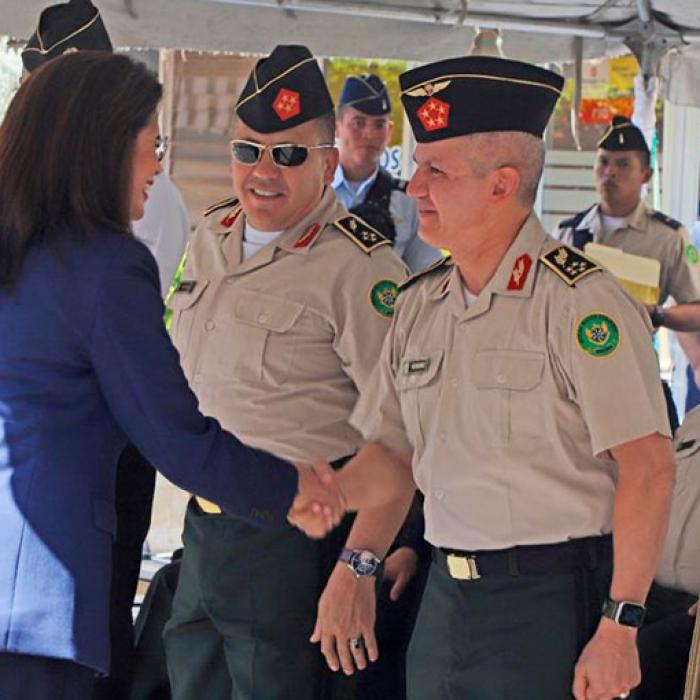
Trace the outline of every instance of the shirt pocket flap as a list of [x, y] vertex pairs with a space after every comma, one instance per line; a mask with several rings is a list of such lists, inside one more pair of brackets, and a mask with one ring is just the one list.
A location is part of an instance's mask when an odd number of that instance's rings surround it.
[[237, 294], [233, 312], [235, 319], [240, 322], [245, 324], [263, 328], [274, 332], [283, 333], [289, 331], [302, 313], [306, 305], [297, 302], [272, 295], [246, 290]]
[[527, 391], [533, 389], [541, 382], [544, 366], [544, 354], [536, 351], [484, 350], [477, 352], [474, 357], [472, 369], [472, 377], [475, 387], [482, 389], [505, 389], [519, 391]]
[[402, 362], [396, 377], [396, 382], [397, 388], [401, 391], [411, 390], [429, 385], [437, 376], [442, 364], [444, 352], [442, 350], [429, 353], [416, 353], [414, 357], [405, 357]]
[[209, 280], [188, 281], [184, 280], [179, 283], [178, 290], [173, 293], [167, 303], [167, 307], [173, 311], [184, 310], [189, 308], [195, 304], [209, 284]]
[[676, 457], [677, 461], [688, 459], [700, 451], [700, 439], [693, 437], [686, 437], [680, 439], [675, 446]]

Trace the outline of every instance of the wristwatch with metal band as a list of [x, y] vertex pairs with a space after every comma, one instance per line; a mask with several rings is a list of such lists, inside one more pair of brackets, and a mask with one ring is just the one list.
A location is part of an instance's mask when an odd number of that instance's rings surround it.
[[380, 558], [369, 550], [355, 549], [343, 549], [339, 556], [339, 561], [346, 563], [357, 578], [375, 576], [381, 562]]

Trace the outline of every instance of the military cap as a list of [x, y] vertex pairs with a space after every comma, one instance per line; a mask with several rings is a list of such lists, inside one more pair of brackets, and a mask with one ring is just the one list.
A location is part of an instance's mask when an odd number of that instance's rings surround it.
[[372, 74], [347, 76], [342, 88], [339, 99], [339, 106], [350, 106], [368, 115], [377, 116], [391, 113], [391, 104], [386, 86], [379, 76]]
[[334, 106], [323, 75], [315, 58], [305, 46], [281, 45], [276, 47], [269, 56], [258, 61], [253, 69], [236, 105], [236, 114], [247, 126], [261, 133], [273, 133], [291, 128], [333, 111]]
[[611, 124], [598, 142], [597, 147], [609, 151], [641, 151], [649, 154], [650, 152], [645, 138], [640, 129], [630, 122], [630, 118], [617, 115], [613, 117]]
[[97, 50], [112, 51], [113, 48], [98, 9], [88, 0], [71, 0], [66, 3], [49, 6], [42, 11], [37, 27], [22, 52], [22, 59], [25, 69], [31, 72], [50, 59], [75, 50]]
[[514, 131], [525, 132], [541, 138], [564, 84], [562, 76], [534, 65], [513, 60], [489, 56], [466, 56], [439, 61], [412, 69], [400, 75], [401, 98], [417, 142], [430, 142], [473, 133], [501, 131]]

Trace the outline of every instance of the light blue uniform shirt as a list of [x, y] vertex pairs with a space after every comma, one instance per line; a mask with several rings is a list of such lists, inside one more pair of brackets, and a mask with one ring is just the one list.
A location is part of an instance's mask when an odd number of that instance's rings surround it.
[[[396, 236], [393, 247], [395, 253], [402, 258], [412, 273], [420, 270], [442, 257], [442, 253], [423, 242], [418, 235], [418, 215], [416, 203], [402, 191], [394, 189], [391, 194], [389, 212], [394, 222], [396, 232]], [[347, 180], [343, 171], [342, 166], [338, 165], [332, 185], [338, 198], [348, 210], [362, 203], [376, 180], [378, 169], [366, 180], [358, 183]]]

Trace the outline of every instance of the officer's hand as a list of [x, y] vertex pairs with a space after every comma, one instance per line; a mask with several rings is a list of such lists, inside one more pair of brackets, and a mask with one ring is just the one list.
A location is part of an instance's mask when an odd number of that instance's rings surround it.
[[[375, 613], [375, 579], [371, 577], [356, 578], [353, 572], [343, 563], [339, 562], [336, 566], [319, 601], [317, 621], [310, 642], [315, 643], [320, 642], [322, 654], [331, 670], [337, 671], [341, 668], [346, 675], [352, 675], [356, 668], [360, 670], [366, 668], [367, 660], [376, 661], [379, 655], [374, 631]], [[362, 640], [361, 643], [351, 643], [351, 640]]]
[[691, 616], [697, 616], [698, 608], [698, 603], [697, 601], [689, 608], [688, 613]]
[[576, 665], [573, 686], [573, 694], [576, 700], [609, 700], [627, 694], [641, 682], [641, 675], [636, 640], [636, 630], [624, 627], [604, 618], [600, 623], [596, 633], [583, 650]]
[[390, 600], [397, 601], [410, 581], [414, 576], [417, 569], [418, 557], [415, 551], [409, 547], [401, 547], [396, 550], [385, 560], [384, 575], [385, 580], [394, 581], [390, 593]]
[[312, 468], [302, 465], [297, 465], [299, 476], [298, 493], [287, 516], [289, 522], [297, 527], [310, 537], [319, 538], [323, 537], [339, 523], [345, 513], [344, 498], [336, 482], [332, 469], [328, 463], [319, 461]]

